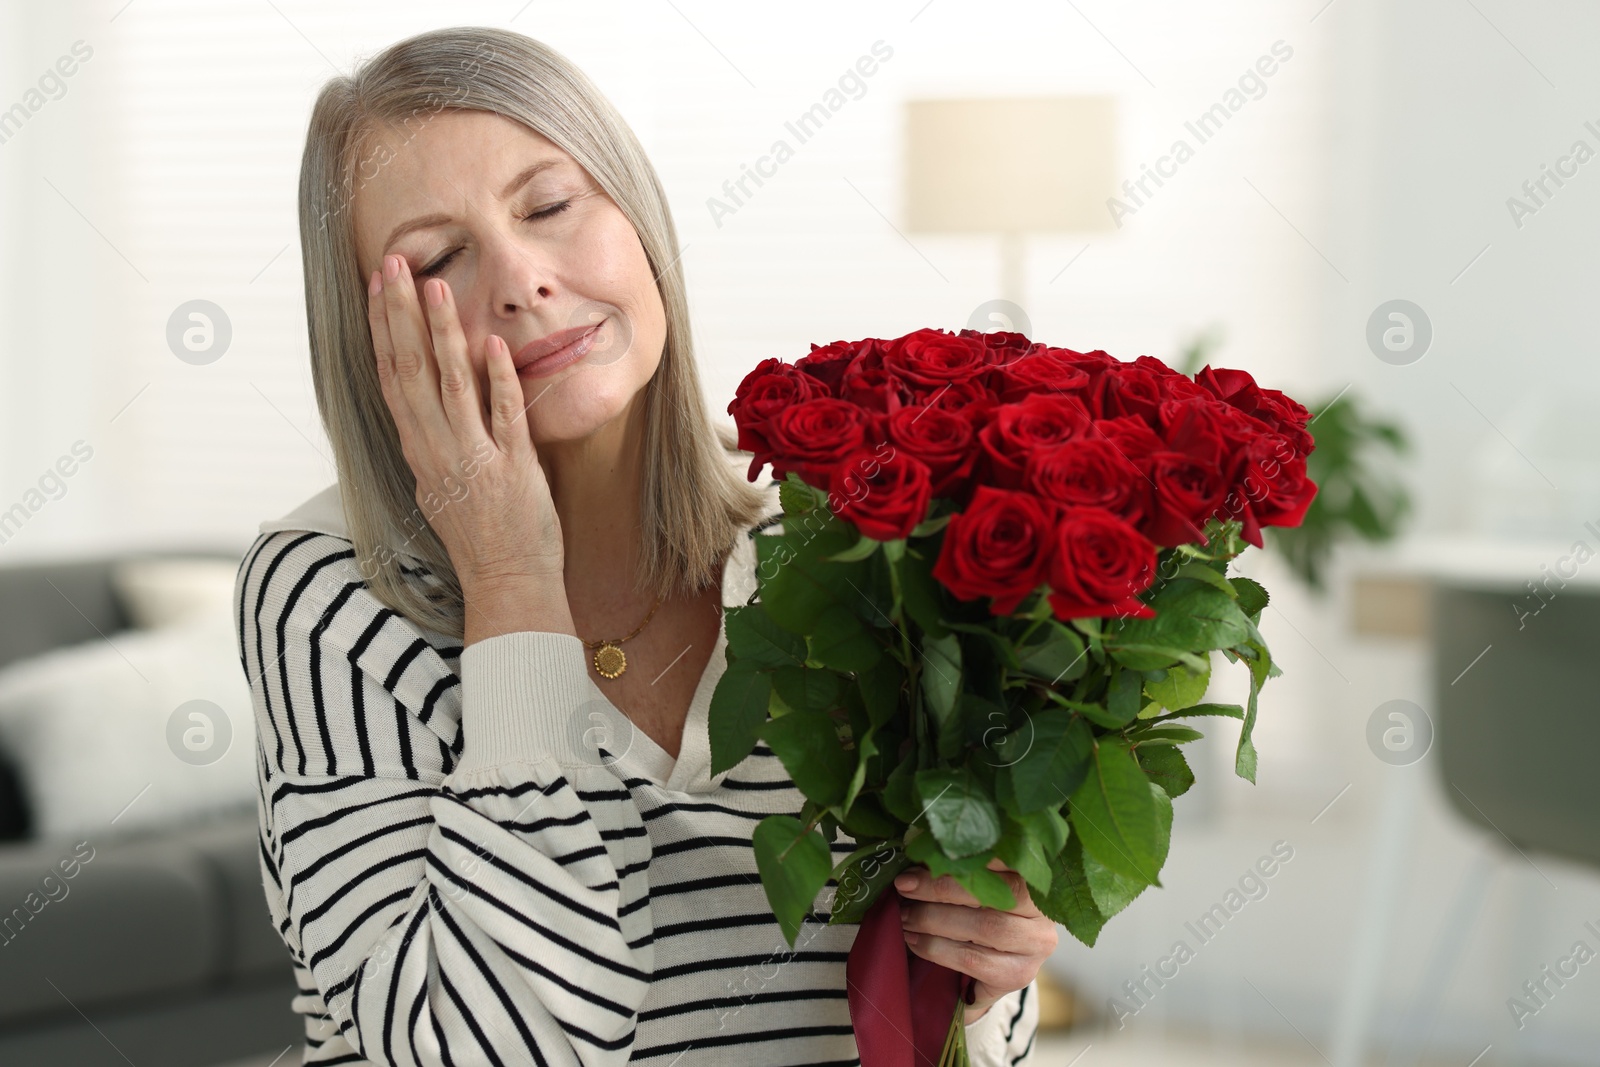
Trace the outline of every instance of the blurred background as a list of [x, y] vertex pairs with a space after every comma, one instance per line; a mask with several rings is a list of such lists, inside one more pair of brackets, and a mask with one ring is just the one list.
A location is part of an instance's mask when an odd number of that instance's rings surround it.
[[[1600, 635], [1600, 482], [1594, 289], [1600, 281], [1600, 77], [1592, 60], [1600, 7], [1552, 0], [1282, 0], [1215, 4], [929, 0], [769, 7], [712, 0], [641, 0], [590, 4], [123, 0], [42, 4], [0, 3], [0, 780], [0, 1061], [20, 1063], [293, 1063], [300, 1055], [286, 952], [267, 922], [255, 852], [251, 713], [226, 614], [234, 567], [262, 520], [281, 515], [335, 479], [309, 376], [295, 196], [304, 127], [319, 84], [402, 37], [444, 24], [504, 25], [554, 45], [595, 79], [644, 141], [675, 211], [708, 407], [721, 419], [739, 379], [761, 358], [797, 359], [813, 343], [937, 328], [1017, 329], [1054, 345], [1245, 369], [1313, 410], [1322, 497], [1306, 528], [1238, 561], [1274, 594], [1261, 625], [1284, 672], [1262, 694], [1257, 785], [1232, 775], [1233, 722], [1192, 747], [1199, 783], [1180, 800], [1164, 882], [1111, 920], [1092, 950], [1062, 932], [1037, 1064], [1595, 1064], [1600, 1041], [1600, 718], [1593, 671]], [[1244, 668], [1217, 661], [1210, 700], [1243, 698]]]

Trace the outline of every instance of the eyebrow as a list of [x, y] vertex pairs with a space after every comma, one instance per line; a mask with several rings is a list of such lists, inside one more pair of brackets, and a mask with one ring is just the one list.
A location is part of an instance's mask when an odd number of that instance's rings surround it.
[[[445, 224], [451, 221], [452, 216], [442, 213], [434, 213], [417, 217], [399, 224], [390, 234], [382, 247], [386, 253], [399, 238], [417, 230]], [[547, 169], [561, 164], [564, 160], [554, 159], [545, 159], [526, 167], [513, 178], [499, 195], [500, 200], [508, 199], [535, 176]]]

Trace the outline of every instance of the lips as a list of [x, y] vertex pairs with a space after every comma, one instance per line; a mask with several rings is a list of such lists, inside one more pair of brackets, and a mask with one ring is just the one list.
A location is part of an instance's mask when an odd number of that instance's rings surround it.
[[553, 333], [532, 342], [513, 355], [514, 368], [519, 371], [538, 360], [564, 348], [585, 335], [597, 329], [603, 323], [595, 323], [590, 325], [573, 328]]

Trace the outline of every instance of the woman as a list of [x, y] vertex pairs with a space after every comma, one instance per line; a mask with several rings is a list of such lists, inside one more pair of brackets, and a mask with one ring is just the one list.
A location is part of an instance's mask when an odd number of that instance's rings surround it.
[[[663, 191], [631, 131], [582, 73], [544, 45], [506, 30], [435, 30], [396, 44], [319, 94], [303, 159], [300, 202], [312, 361], [318, 401], [336, 456], [340, 482], [263, 530], [242, 563], [236, 594], [241, 655], [257, 711], [263, 879], [272, 916], [295, 961], [309, 1062], [407, 1064], [856, 1063], [843, 968], [856, 928], [813, 914], [789, 950], [757, 879], [750, 834], [765, 814], [797, 811], [804, 799], [765, 745], [735, 768], [710, 777], [706, 710], [725, 661], [722, 606], [744, 603], [755, 589], [754, 533], [778, 520], [775, 482], [759, 490], [740, 476], [749, 458], [707, 420], [692, 353], [676, 240]], [[1038, 1015], [1032, 980], [1056, 939], [1015, 873], [997, 866], [1019, 891], [1013, 912], [984, 908], [948, 879], [913, 890], [904, 920], [912, 950], [977, 978], [966, 1019], [975, 1065], [1026, 1061]]]

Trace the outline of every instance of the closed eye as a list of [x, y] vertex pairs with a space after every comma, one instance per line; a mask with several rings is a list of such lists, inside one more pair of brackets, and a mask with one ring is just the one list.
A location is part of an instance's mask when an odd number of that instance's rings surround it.
[[[461, 250], [457, 249], [441, 257], [425, 268], [415, 272], [416, 276], [427, 278], [433, 276], [443, 270]], [[568, 209], [573, 201], [565, 200], [546, 208], [522, 217], [522, 221], [541, 219], [552, 217]]]

